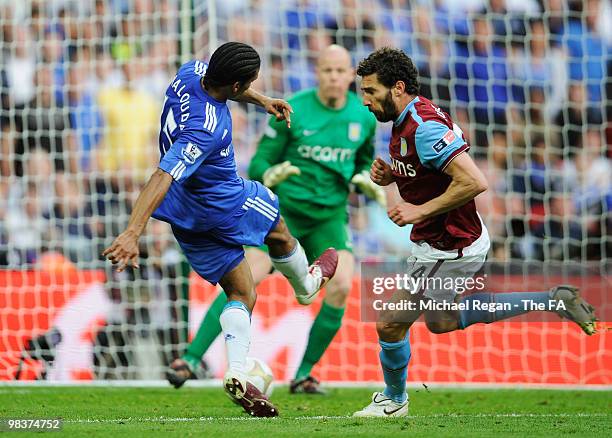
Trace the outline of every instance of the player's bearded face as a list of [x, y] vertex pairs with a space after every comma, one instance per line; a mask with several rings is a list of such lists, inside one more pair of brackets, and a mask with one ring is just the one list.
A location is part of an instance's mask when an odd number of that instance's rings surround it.
[[385, 120], [378, 118], [382, 122], [389, 122], [397, 118], [397, 110], [395, 107], [395, 102], [393, 102], [393, 98], [391, 95], [391, 89], [387, 94], [381, 104], [382, 110], [382, 116]]
[[395, 119], [397, 115], [397, 111], [392, 96], [391, 90], [389, 90], [384, 99], [380, 102], [381, 110], [372, 110], [376, 118], [381, 122], [386, 122], [391, 121]]

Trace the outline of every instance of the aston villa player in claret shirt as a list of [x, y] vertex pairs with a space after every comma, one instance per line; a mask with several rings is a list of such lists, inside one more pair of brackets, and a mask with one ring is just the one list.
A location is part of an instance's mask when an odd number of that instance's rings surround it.
[[[410, 58], [401, 49], [381, 48], [360, 62], [357, 73], [362, 79], [363, 104], [382, 122], [393, 122], [388, 162], [379, 157], [372, 164], [370, 174], [372, 181], [382, 186], [396, 183], [403, 202], [389, 208], [388, 217], [400, 227], [413, 223], [411, 251], [406, 268], [407, 275], [414, 278], [443, 280], [438, 282], [430, 281], [407, 296], [419, 305], [408, 306], [406, 310], [394, 310], [388, 306], [378, 315], [377, 330], [381, 347], [380, 358], [386, 388], [381, 392], [375, 392], [369, 405], [353, 415], [363, 417], [408, 416], [408, 398], [406, 392], [407, 365], [411, 357], [408, 328], [423, 313], [426, 325], [433, 333], [442, 333], [465, 328], [476, 323], [490, 323], [538, 309], [553, 312], [578, 324], [586, 334], [591, 335], [596, 331], [594, 308], [581, 298], [577, 288], [565, 285], [555, 287], [548, 291], [499, 293], [479, 292], [461, 296], [459, 288], [445, 286], [472, 277], [482, 267], [490, 247], [488, 232], [476, 209], [474, 198], [487, 189], [486, 179], [469, 155], [469, 145], [460, 128], [434, 103], [419, 94], [418, 72]], [[399, 292], [391, 299], [397, 299]]]

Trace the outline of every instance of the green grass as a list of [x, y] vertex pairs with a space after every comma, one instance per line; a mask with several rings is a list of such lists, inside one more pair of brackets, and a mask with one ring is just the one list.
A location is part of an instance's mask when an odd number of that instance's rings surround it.
[[478, 436], [508, 435], [527, 436], [555, 436], [563, 434], [578, 436], [612, 436], [612, 391], [500, 390], [411, 389], [410, 417], [398, 419], [354, 419], [348, 416], [368, 403], [372, 391], [368, 389], [331, 389], [329, 396], [289, 396], [285, 387], [276, 388], [273, 399], [279, 408], [282, 417], [274, 419], [252, 419], [230, 402], [220, 388], [186, 388], [175, 390], [171, 388], [65, 387], [6, 387], [0, 387], [0, 418], [14, 417], [23, 418], [64, 418], [63, 432], [75, 436], [136, 436], [263, 437], [351, 437]]

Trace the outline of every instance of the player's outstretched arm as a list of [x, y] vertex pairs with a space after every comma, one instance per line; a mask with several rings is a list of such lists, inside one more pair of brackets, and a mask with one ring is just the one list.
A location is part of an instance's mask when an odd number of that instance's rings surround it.
[[486, 179], [469, 155], [465, 153], [459, 153], [443, 171], [451, 177], [452, 181], [445, 192], [439, 196], [421, 205], [415, 205], [403, 202], [390, 209], [387, 214], [393, 222], [400, 226], [419, 223], [427, 219], [449, 211], [461, 206], [473, 199], [488, 188]]
[[262, 107], [270, 114], [276, 117], [277, 121], [285, 120], [288, 128], [291, 128], [291, 119], [290, 115], [293, 111], [291, 105], [283, 99], [272, 98], [264, 95], [250, 88], [247, 89], [247, 90], [233, 100], [241, 102], [251, 103]]
[[105, 249], [102, 255], [107, 258], [114, 264], [118, 264], [117, 271], [121, 272], [129, 265], [138, 269], [138, 259], [139, 253], [138, 244], [138, 240], [144, 230], [149, 219], [155, 210], [163, 200], [172, 182], [172, 178], [168, 173], [158, 168], [143, 188], [135, 204], [126, 230], [122, 233], [113, 241], [112, 245]]

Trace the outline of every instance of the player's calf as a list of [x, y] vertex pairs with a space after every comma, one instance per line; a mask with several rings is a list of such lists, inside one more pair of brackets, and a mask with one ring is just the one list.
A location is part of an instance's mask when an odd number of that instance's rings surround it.
[[460, 329], [460, 317], [458, 312], [434, 311], [427, 311], [425, 314], [425, 323], [430, 332], [437, 334], [441, 334]]
[[245, 258], [231, 271], [223, 276], [218, 282], [227, 296], [228, 302], [232, 302], [233, 301], [242, 303], [250, 313], [253, 309], [256, 301], [256, 295], [255, 286], [247, 260]]
[[435, 334], [442, 334], [450, 332], [458, 329], [458, 325], [456, 323], [443, 321], [434, 321], [432, 322], [426, 322], [426, 325], [429, 331]]
[[249, 290], [232, 289], [226, 290], [226, 288], [222, 286], [224, 291], [227, 297], [227, 301], [230, 302], [235, 301], [243, 303], [248, 310], [252, 311], [255, 305], [257, 297], [256, 292], [254, 288]]
[[[380, 311], [376, 325], [377, 333], [380, 340], [386, 342], [398, 342], [404, 339], [408, 330], [411, 326], [420, 316], [423, 312], [419, 306], [415, 306], [414, 310], [409, 309], [395, 310], [389, 310], [389, 308]], [[389, 302], [396, 303], [407, 295], [402, 291], [398, 291], [394, 293]], [[421, 298], [415, 295], [411, 295], [411, 301], [418, 302]]]
[[376, 328], [379, 339], [386, 342], [396, 342], [402, 340], [405, 336], [409, 326], [407, 323], [400, 322], [386, 321], [378, 321], [376, 324]]
[[296, 245], [297, 241], [291, 234], [283, 218], [281, 216], [275, 228], [266, 236], [264, 243], [268, 246], [270, 258], [281, 258], [292, 252]]

